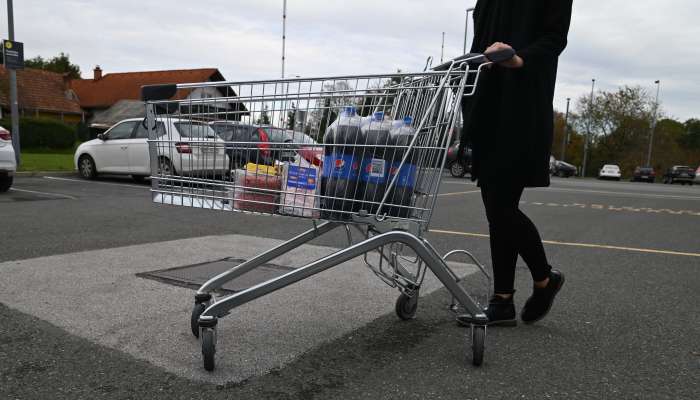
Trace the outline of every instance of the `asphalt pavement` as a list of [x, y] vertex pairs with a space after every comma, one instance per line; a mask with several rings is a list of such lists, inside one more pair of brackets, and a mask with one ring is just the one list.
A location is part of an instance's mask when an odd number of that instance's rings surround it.
[[[184, 368], [170, 367], [168, 352], [184, 352], [197, 363], [196, 344], [160, 345], [160, 330], [187, 330], [187, 324], [141, 329], [135, 322], [168, 317], [187, 319], [188, 290], [135, 277], [136, 271], [172, 267], [226, 256], [239, 257], [275, 241], [287, 239], [311, 226], [296, 219], [265, 217], [151, 205], [148, 184], [136, 184], [118, 177], [89, 182], [68, 176], [17, 177], [13, 191], [0, 196], [0, 273], [5, 276], [0, 297], [0, 398], [17, 399], [235, 398], [276, 399], [414, 398], [475, 399], [545, 398], [696, 399], [700, 378], [700, 315], [697, 310], [700, 281], [700, 186], [689, 186], [555, 179], [551, 188], [526, 190], [521, 207], [539, 227], [551, 264], [567, 274], [567, 283], [550, 315], [537, 325], [488, 330], [485, 363], [480, 369], [470, 366], [465, 328], [458, 328], [446, 306], [450, 299], [443, 288], [421, 298], [417, 319], [400, 323], [391, 311], [393, 305], [366, 279], [357, 279], [355, 291], [366, 294], [346, 301], [343, 290], [314, 293], [313, 300], [327, 305], [313, 313], [305, 312], [304, 291], [279, 300], [273, 313], [256, 308], [239, 328], [233, 314], [227, 327], [256, 347], [266, 342], [281, 361], [267, 364], [250, 356], [243, 361], [252, 373], [241, 379], [208, 379], [184, 373]], [[466, 247], [489, 265], [488, 231], [477, 187], [467, 180], [445, 179], [428, 238], [440, 252]], [[120, 295], [138, 317], [99, 315], [99, 323], [89, 323], [100, 312], [81, 303], [120, 300]], [[155, 302], [141, 305], [116, 288], [143, 287], [141, 293], [175, 296], [161, 307]], [[520, 261], [517, 277], [516, 305], [520, 307], [531, 291], [528, 272]], [[342, 247], [344, 232], [338, 232], [312, 242], [315, 250]], [[138, 356], [139, 344], [162, 352], [164, 357]], [[312, 336], [325, 321], [332, 334]], [[135, 335], [151, 335], [150, 339], [128, 338], [130, 325]], [[233, 351], [230, 340], [221, 344], [219, 352]], [[236, 360], [236, 354], [221, 354], [224, 360]], [[480, 286], [473, 274], [467, 284]], [[314, 323], [299, 324], [313, 315]], [[221, 369], [236, 369], [233, 362]]]

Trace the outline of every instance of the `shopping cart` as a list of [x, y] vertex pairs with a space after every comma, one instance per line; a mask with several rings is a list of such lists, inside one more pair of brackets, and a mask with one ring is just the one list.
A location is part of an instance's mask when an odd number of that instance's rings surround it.
[[[284, 216], [309, 219], [313, 228], [209, 280], [197, 291], [191, 318], [192, 333], [200, 338], [205, 370], [214, 370], [218, 321], [237, 307], [362, 255], [367, 266], [387, 284], [400, 291], [395, 310], [401, 320], [415, 318], [421, 285], [429, 268], [453, 296], [452, 310], [472, 316], [470, 335], [473, 365], [482, 365], [487, 322], [482, 303], [470, 296], [446, 261], [457, 254], [467, 256], [491, 282], [484, 267], [466, 250], [456, 250], [442, 257], [425, 238], [435, 206], [447, 153], [460, 112], [461, 98], [474, 94], [481, 72], [492, 62], [511, 58], [512, 52], [466, 55], [424, 72], [320, 78], [305, 78], [244, 82], [216, 82], [147, 86], [141, 91], [147, 107], [144, 122], [148, 128], [153, 202], [160, 204], [274, 216]], [[343, 228], [348, 240], [347, 247], [276, 278], [228, 296], [221, 286], [308, 242], [339, 228]], [[342, 127], [339, 121], [351, 121]]]

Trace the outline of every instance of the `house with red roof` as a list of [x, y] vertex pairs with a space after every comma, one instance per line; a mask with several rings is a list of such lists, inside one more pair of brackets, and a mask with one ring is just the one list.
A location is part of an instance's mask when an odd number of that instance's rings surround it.
[[[70, 79], [64, 74], [36, 69], [24, 68], [17, 71], [18, 106], [21, 116], [32, 117], [46, 117], [58, 119], [67, 123], [77, 123], [84, 120], [85, 116], [76, 96], [70, 87]], [[0, 64], [0, 109], [3, 115], [10, 115], [9, 72]]]

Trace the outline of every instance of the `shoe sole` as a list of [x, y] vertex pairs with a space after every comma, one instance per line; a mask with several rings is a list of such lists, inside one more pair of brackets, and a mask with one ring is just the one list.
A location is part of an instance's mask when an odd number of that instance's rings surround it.
[[561, 276], [561, 280], [556, 290], [555, 291], [551, 301], [543, 314], [539, 317], [533, 320], [525, 321], [527, 320], [522, 320], [525, 324], [529, 325], [537, 322], [543, 319], [549, 312], [550, 311], [556, 297], [563, 286], [565, 282], [565, 277], [562, 273]]

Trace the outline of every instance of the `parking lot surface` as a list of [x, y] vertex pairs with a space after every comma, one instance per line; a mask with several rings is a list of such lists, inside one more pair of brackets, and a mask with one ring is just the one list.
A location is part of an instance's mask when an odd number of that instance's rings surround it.
[[[450, 297], [434, 283], [421, 300], [416, 320], [400, 323], [391, 309], [397, 293], [385, 287], [356, 261], [347, 263], [304, 283], [252, 303], [222, 320], [217, 372], [213, 375], [202, 372], [198, 343], [189, 333], [189, 313], [193, 290], [139, 277], [138, 273], [228, 258], [246, 258], [311, 226], [297, 219], [273, 218], [151, 205], [148, 185], [117, 178], [86, 181], [68, 176], [17, 177], [14, 189], [0, 198], [0, 275], [0, 360], [0, 398], [36, 399], [41, 398], [254, 398], [258, 399], [403, 398], [485, 399], [522, 398], [608, 398], [695, 399], [700, 375], [700, 315], [697, 311], [697, 292], [700, 287], [700, 187], [555, 179], [551, 188], [526, 190], [521, 207], [539, 226], [551, 264], [567, 274], [567, 283], [549, 317], [534, 326], [488, 330], [484, 367], [470, 367], [466, 330], [457, 326], [446, 307]], [[465, 247], [489, 265], [488, 231], [477, 187], [468, 181], [445, 178], [428, 238], [441, 252]], [[277, 263], [294, 267], [346, 243], [341, 231], [320, 239]], [[530, 292], [529, 273], [520, 261], [517, 278], [516, 307], [520, 307]], [[481, 283], [471, 274], [467, 284], [476, 289]], [[464, 265], [465, 275], [474, 272]]]

